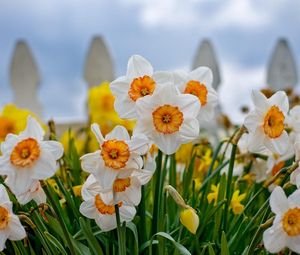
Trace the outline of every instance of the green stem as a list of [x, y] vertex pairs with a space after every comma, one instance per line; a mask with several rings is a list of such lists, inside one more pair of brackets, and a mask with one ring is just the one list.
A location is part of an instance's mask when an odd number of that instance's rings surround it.
[[126, 255], [126, 245], [123, 238], [124, 237], [122, 231], [123, 233], [122, 226], [120, 220], [119, 207], [117, 203], [115, 206], [116, 217], [117, 225], [118, 242], [119, 254], [120, 255]]
[[146, 220], [146, 215], [145, 194], [145, 188], [144, 184], [141, 188], [141, 201], [139, 206], [140, 224], [139, 223], [140, 229], [140, 238], [141, 236], [140, 242], [142, 243], [146, 242], [147, 236], [147, 232], [146, 225], [147, 227]]

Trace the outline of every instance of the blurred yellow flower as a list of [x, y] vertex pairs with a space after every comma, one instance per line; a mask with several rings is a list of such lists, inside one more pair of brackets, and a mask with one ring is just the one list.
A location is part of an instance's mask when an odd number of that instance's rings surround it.
[[246, 195], [245, 193], [240, 195], [240, 191], [238, 190], [236, 190], [233, 194], [231, 201], [230, 207], [232, 208], [234, 214], [238, 214], [242, 213], [244, 209], [244, 204], [243, 206], [240, 202], [244, 199], [245, 199]]
[[193, 208], [188, 206], [187, 208], [183, 209], [180, 213], [180, 221], [184, 227], [185, 226], [192, 234], [196, 234], [197, 229], [199, 225], [199, 218], [196, 212]]
[[[25, 109], [18, 108], [18, 107], [13, 104], [8, 104], [3, 107], [3, 108], [0, 114], [0, 141], [4, 140], [7, 134], [11, 133], [16, 134], [18, 134], [25, 129], [27, 121], [27, 117], [30, 115], [35, 118], [38, 119], [33, 113]], [[45, 128], [44, 125], [43, 128]]]
[[176, 162], [185, 164], [190, 161], [192, 154], [193, 145], [192, 143], [188, 143], [180, 146], [175, 155], [176, 159]]
[[81, 195], [81, 193], [82, 185], [76, 185], [78, 186], [73, 186], [73, 192], [76, 197], [82, 196]]
[[195, 189], [196, 191], [199, 190], [202, 184], [202, 182], [200, 178], [195, 178], [193, 179], [195, 184]]
[[213, 200], [216, 205], [216, 203], [218, 198], [219, 188], [219, 183], [216, 187], [216, 185], [212, 185], [211, 188], [212, 192], [210, 192], [207, 196], [208, 203], [212, 203]]
[[88, 104], [90, 119], [92, 123], [96, 123], [100, 126], [102, 134], [105, 135], [111, 131], [116, 125], [123, 125], [128, 131], [132, 131], [135, 124], [135, 122], [133, 121], [120, 119], [117, 113], [114, 108], [114, 104], [115, 98], [111, 92], [109, 86], [109, 82], [105, 82], [97, 86], [93, 87], [89, 89], [88, 96]]
[[47, 182], [58, 195], [61, 196], [61, 193], [59, 188], [55, 180], [53, 179], [48, 179]]
[[70, 139], [74, 139], [75, 146], [78, 153], [82, 152], [84, 145], [84, 140], [76, 136], [76, 135], [74, 131], [69, 131], [67, 130], [62, 134], [60, 138], [60, 142], [61, 142], [64, 148], [64, 151], [68, 151], [69, 149], [69, 141]]

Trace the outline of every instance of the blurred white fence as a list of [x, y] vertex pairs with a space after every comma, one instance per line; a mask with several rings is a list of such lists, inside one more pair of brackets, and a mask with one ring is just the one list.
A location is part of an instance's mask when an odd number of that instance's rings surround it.
[[[41, 81], [38, 68], [31, 50], [26, 41], [18, 41], [14, 50], [10, 68], [10, 81], [13, 92], [14, 103], [20, 107], [29, 109], [42, 117], [43, 108], [37, 95], [37, 91]], [[298, 80], [297, 69], [295, 62], [287, 41], [284, 39], [279, 39], [267, 67], [266, 83], [271, 88], [277, 90], [277, 89], [292, 88], [296, 86]], [[102, 37], [95, 37], [92, 41], [87, 53], [83, 75], [83, 77], [89, 87], [97, 85], [104, 81], [109, 81], [114, 79], [114, 64], [110, 53]], [[197, 50], [191, 66], [193, 69], [199, 66], [204, 65], [209, 67], [213, 70], [214, 80], [213, 86], [217, 89], [221, 81], [218, 60], [214, 51], [212, 43], [208, 40], [204, 40], [200, 44]], [[80, 127], [83, 123], [78, 122], [76, 123], [58, 123], [58, 132], [61, 133], [62, 129], [69, 125], [76, 127]]]

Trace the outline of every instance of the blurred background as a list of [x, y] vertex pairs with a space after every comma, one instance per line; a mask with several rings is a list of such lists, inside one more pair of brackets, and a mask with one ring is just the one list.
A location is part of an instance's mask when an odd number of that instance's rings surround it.
[[271, 58], [279, 39], [284, 37], [288, 42], [287, 47], [291, 52], [295, 67], [292, 76], [293, 83], [298, 83], [296, 75], [299, 71], [300, 53], [300, 35], [299, 31], [300, 19], [300, 1], [288, 0], [267, 0], [263, 1], [253, 0], [154, 0], [150, 1], [134, 0], [117, 0], [113, 1], [95, 0], [46, 0], [42, 1], [26, 0], [0, 0], [0, 106], [13, 101], [14, 97], [11, 86], [10, 70], [17, 41], [22, 40], [29, 46], [38, 70], [39, 85], [37, 95], [43, 110], [43, 119], [53, 117], [58, 120], [75, 119], [86, 119], [85, 108], [88, 85], [84, 78], [84, 70], [87, 56], [93, 37], [98, 36], [102, 37], [112, 60], [114, 77], [125, 75], [128, 57], [134, 54], [140, 54], [151, 62], [155, 70], [165, 70], [182, 69], [191, 70], [201, 43], [205, 39], [209, 39], [214, 51], [219, 70], [220, 82], [218, 89], [222, 107], [234, 121], [241, 121], [240, 106], [249, 105], [251, 89], [267, 87], [267, 73]]

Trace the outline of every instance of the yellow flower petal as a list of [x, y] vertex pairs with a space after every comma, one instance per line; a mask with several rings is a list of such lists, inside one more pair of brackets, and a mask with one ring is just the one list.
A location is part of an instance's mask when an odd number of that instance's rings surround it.
[[197, 229], [199, 225], [199, 218], [196, 212], [193, 208], [189, 207], [187, 208], [182, 210], [180, 214], [180, 220], [183, 226], [185, 226], [192, 234], [196, 234]]

